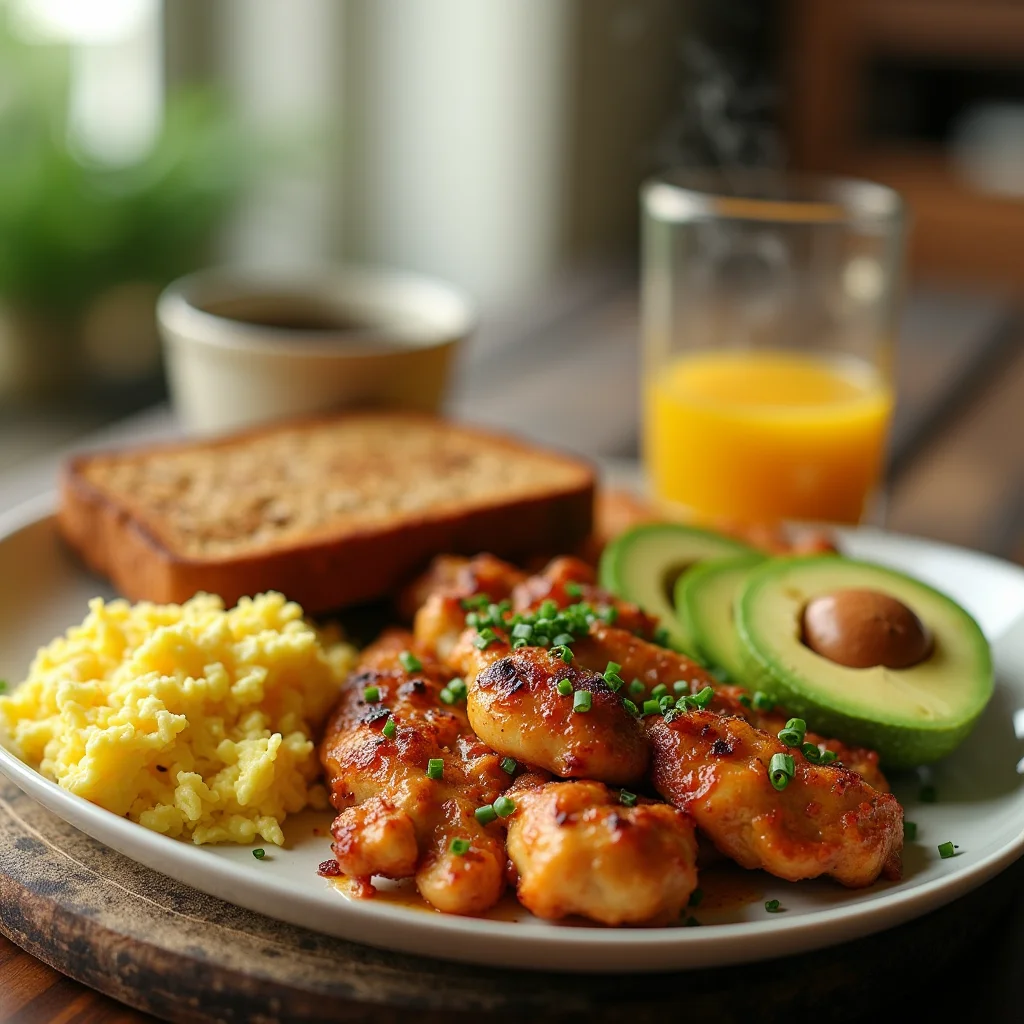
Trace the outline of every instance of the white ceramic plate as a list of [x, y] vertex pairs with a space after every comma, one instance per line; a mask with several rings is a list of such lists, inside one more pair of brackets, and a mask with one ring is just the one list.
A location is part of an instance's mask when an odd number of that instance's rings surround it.
[[[487, 920], [443, 916], [399, 898], [351, 900], [315, 871], [329, 855], [328, 819], [301, 816], [286, 827], [290, 843], [257, 862], [248, 848], [200, 848], [158, 835], [67, 793], [0, 748], [0, 770], [50, 810], [103, 843], [140, 862], [217, 897], [302, 926], [381, 947], [484, 964], [601, 972], [677, 969], [742, 962], [820, 947], [890, 927], [948, 902], [984, 882], [1024, 853], [1024, 602], [1024, 570], [988, 557], [954, 548], [870, 530], [845, 531], [840, 540], [848, 553], [903, 569], [955, 596], [975, 615], [994, 645], [997, 674], [996, 694], [975, 732], [954, 755], [927, 773], [893, 780], [895, 790], [918, 829], [918, 839], [906, 847], [903, 880], [852, 892], [827, 882], [783, 883], [760, 872], [706, 873], [701, 882], [708, 896], [694, 912], [703, 927], [621, 929], [542, 923], [511, 902]], [[0, 678], [21, 679], [36, 648], [84, 617], [88, 598], [111, 592], [63, 551], [56, 538], [49, 505], [37, 502], [0, 520]], [[922, 805], [917, 798], [923, 781], [935, 783], [939, 802]], [[960, 846], [956, 858], [941, 860], [936, 846], [949, 840]], [[783, 912], [766, 914], [764, 900], [779, 899]]]

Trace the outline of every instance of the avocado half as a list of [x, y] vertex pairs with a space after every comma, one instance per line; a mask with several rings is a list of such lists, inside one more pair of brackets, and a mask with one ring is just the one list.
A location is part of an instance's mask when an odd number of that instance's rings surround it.
[[680, 576], [675, 586], [675, 609], [687, 636], [691, 638], [695, 653], [729, 683], [743, 684], [746, 673], [746, 665], [735, 622], [735, 604], [753, 568], [765, 560], [764, 556], [755, 553], [697, 563]]
[[[809, 729], [877, 750], [884, 765], [894, 769], [930, 763], [950, 753], [966, 738], [992, 695], [994, 682], [990, 647], [977, 623], [961, 606], [935, 589], [894, 570], [838, 556], [773, 558], [752, 569], [736, 605], [736, 625], [750, 685], [765, 691], [792, 714], [804, 718]], [[933, 635], [931, 654], [910, 668], [849, 668], [822, 657], [802, 642], [804, 608], [816, 598], [842, 589], [870, 589], [891, 595], [913, 611]]]
[[687, 654], [695, 655], [692, 639], [676, 614], [672, 599], [675, 582], [684, 571], [696, 563], [732, 555], [755, 553], [754, 549], [736, 540], [708, 530], [671, 523], [641, 525], [625, 531], [604, 548], [599, 565], [599, 581], [601, 586], [658, 618], [661, 626], [667, 630], [672, 646]]

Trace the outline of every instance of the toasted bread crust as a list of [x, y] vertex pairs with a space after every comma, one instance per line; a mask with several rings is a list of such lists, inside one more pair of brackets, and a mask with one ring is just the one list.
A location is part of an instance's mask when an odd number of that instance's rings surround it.
[[[172, 549], [158, 531], [159, 524], [133, 507], [129, 496], [114, 492], [91, 478], [98, 462], [158, 460], [164, 455], [187, 452], [218, 458], [218, 453], [281, 429], [296, 430], [294, 423], [219, 439], [79, 456], [67, 462], [62, 475], [57, 523], [62, 536], [93, 570], [109, 578], [125, 598], [178, 603], [201, 591], [216, 593], [231, 605], [243, 596], [277, 589], [313, 614], [390, 595], [439, 552], [474, 554], [485, 550], [510, 560], [573, 548], [591, 533], [595, 478], [589, 466], [579, 460], [535, 449], [510, 438], [451, 424], [443, 425], [504, 456], [564, 466], [563, 483], [542, 493], [469, 502], [462, 508], [422, 511], [383, 523], [254, 550], [205, 558]], [[401, 413], [353, 414], [307, 421], [298, 428], [314, 432], [325, 425], [386, 416], [414, 428], [439, 425], [436, 419]]]

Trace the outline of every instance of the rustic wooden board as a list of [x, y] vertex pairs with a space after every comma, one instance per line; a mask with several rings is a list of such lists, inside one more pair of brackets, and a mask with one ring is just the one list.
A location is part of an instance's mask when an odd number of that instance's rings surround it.
[[4, 782], [0, 782], [0, 930], [25, 949], [69, 976], [137, 1008], [174, 1021], [313, 1021], [446, 1022], [474, 1019], [533, 1021], [659, 1021], [677, 1018], [683, 1009], [688, 1020], [760, 1021], [825, 1014], [830, 1021], [862, 1019], [867, 1007], [878, 1007], [880, 986], [892, 980], [908, 998], [931, 987], [931, 979], [963, 949], [978, 943], [1024, 880], [1023, 862], [978, 891], [937, 912], [888, 933], [803, 956], [733, 968], [669, 975], [579, 976], [495, 970], [421, 959], [344, 942], [270, 920], [204, 895], [145, 868], [86, 837]]

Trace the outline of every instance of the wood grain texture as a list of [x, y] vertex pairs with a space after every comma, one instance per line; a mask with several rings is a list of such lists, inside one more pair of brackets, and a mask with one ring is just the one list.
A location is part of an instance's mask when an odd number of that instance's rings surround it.
[[[187, 1022], [367, 1021], [433, 1024], [487, 1020], [662, 1022], [679, 1014], [683, 999], [688, 1020], [769, 1021], [824, 1015], [831, 1021], [862, 1020], [866, 1005], [878, 1006], [878, 986], [892, 981], [921, 1009], [937, 973], [966, 949], [979, 944], [1024, 878], [1019, 865], [969, 897], [891, 932], [807, 955], [732, 968], [668, 975], [578, 976], [469, 967], [371, 949], [282, 924], [206, 896], [137, 865], [67, 825], [6, 783], [0, 785], [0, 930], [35, 957], [102, 993], [167, 1020]], [[0, 1019], [23, 1024], [143, 1019], [85, 991], [5, 944], [0, 951], [0, 991], [8, 1004]]]

